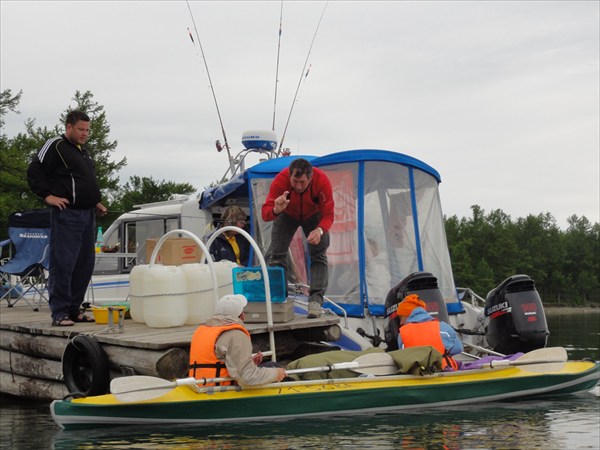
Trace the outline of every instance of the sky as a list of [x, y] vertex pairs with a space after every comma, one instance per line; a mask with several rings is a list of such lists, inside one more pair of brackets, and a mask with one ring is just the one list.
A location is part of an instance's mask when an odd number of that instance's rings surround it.
[[[284, 144], [293, 154], [320, 155], [351, 149], [383, 149], [405, 153], [434, 167], [442, 176], [440, 191], [443, 211], [446, 216], [471, 217], [471, 205], [478, 205], [488, 212], [499, 208], [513, 219], [550, 212], [564, 229], [569, 215], [586, 216], [591, 222], [600, 222], [600, 68], [600, 1], [463, 1], [329, 1], [283, 2], [231, 1], [0, 1], [0, 88], [23, 92], [18, 114], [8, 114], [3, 132], [10, 137], [24, 131], [24, 120], [34, 118], [37, 126], [55, 127], [77, 91], [91, 91], [96, 102], [103, 106], [110, 128], [109, 139], [119, 141], [113, 159], [127, 158], [128, 165], [118, 173], [122, 183], [134, 175], [191, 184], [201, 190], [222, 177], [228, 166], [226, 154], [215, 151], [215, 140], [224, 140], [201, 49], [201, 44], [226, 134], [233, 154], [239, 151], [244, 130], [271, 130], [275, 110], [275, 130], [280, 140], [291, 111]], [[277, 99], [274, 93], [279, 49]]]

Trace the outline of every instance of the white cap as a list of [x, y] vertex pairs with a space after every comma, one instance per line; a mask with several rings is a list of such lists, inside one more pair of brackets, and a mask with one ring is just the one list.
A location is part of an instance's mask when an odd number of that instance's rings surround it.
[[244, 308], [247, 304], [247, 300], [245, 296], [240, 294], [232, 294], [228, 295], [224, 295], [221, 299], [217, 301], [215, 308], [215, 314], [224, 315], [228, 315], [233, 316], [237, 318], [242, 314]]

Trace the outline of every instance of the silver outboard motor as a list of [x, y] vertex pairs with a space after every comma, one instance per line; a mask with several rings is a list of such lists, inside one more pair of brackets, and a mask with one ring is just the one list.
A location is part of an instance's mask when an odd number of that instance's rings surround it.
[[438, 285], [437, 278], [430, 273], [426, 272], [414, 272], [406, 277], [395, 287], [390, 290], [386, 298], [385, 305], [384, 332], [388, 351], [394, 350], [398, 349], [397, 339], [399, 331], [400, 319], [396, 314], [398, 304], [407, 296], [411, 294], [417, 294], [426, 304], [426, 309], [428, 313], [438, 320], [448, 322], [449, 320], [446, 304]]
[[494, 351], [506, 354], [513, 354], [519, 352], [526, 352], [545, 347], [549, 333], [541, 299], [535, 287], [534, 281], [528, 275], [514, 275], [505, 280], [497, 287], [487, 294], [484, 314], [488, 321], [486, 329], [486, 340]]

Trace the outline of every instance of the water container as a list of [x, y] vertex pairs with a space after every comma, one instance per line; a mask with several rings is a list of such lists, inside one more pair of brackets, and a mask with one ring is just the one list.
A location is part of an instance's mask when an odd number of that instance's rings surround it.
[[220, 298], [224, 296], [224, 295], [233, 294], [233, 286], [232, 269], [239, 266], [237, 264], [228, 260], [224, 260], [214, 263], [217, 276], [217, 282], [219, 287], [218, 292], [219, 292], [218, 297]]
[[179, 266], [174, 266], [152, 265], [145, 273], [143, 278], [144, 288], [144, 296], [143, 315], [145, 322], [149, 327], [160, 328], [180, 326], [185, 324], [188, 315], [187, 300], [185, 293], [186, 289], [185, 275]]
[[129, 288], [130, 314], [133, 321], [140, 323], [145, 323], [143, 313], [144, 278], [145, 274], [148, 269], [148, 265], [135, 265], [130, 273]]
[[204, 322], [214, 314], [215, 300], [212, 279], [208, 264], [190, 263], [181, 266], [186, 282], [186, 294], [188, 313], [186, 324], [199, 324]]

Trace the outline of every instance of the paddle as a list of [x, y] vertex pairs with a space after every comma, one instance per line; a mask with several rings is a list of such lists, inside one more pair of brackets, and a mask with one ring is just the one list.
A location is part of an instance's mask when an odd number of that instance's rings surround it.
[[[113, 379], [110, 384], [110, 391], [120, 402], [135, 402], [153, 399], [166, 394], [179, 386], [195, 386], [234, 380], [230, 378], [214, 378], [204, 379], [187, 378], [170, 381], [155, 377], [147, 376], [127, 376]], [[352, 361], [333, 364], [324, 366], [299, 369], [286, 371], [287, 374], [296, 374], [314, 372], [330, 372], [334, 370], [348, 369], [360, 373], [374, 375], [388, 375], [396, 373], [398, 369], [390, 355], [382, 353], [369, 353], [361, 356]]]
[[561, 370], [567, 361], [568, 357], [566, 350], [562, 347], [549, 347], [531, 351], [514, 360], [495, 360], [486, 365], [492, 368], [504, 366], [520, 366], [527, 365], [528, 367], [523, 369], [532, 372], [556, 372]]

